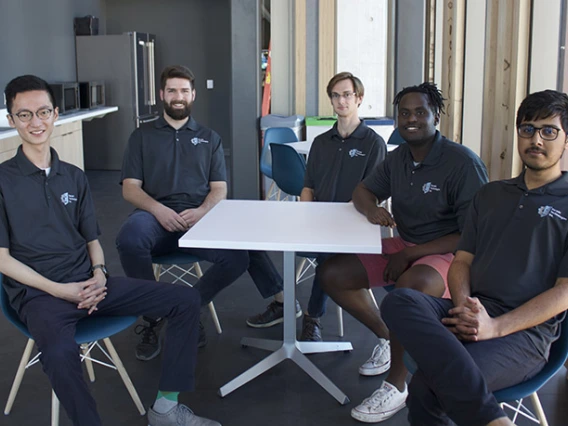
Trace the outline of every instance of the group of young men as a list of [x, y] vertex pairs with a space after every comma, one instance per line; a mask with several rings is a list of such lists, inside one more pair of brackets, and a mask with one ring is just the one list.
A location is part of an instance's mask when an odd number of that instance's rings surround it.
[[[382, 240], [383, 255], [315, 255], [318, 263], [300, 339], [319, 341], [327, 295], [370, 329], [379, 340], [370, 358], [358, 370], [364, 376], [388, 374], [375, 392], [350, 412], [355, 419], [371, 423], [385, 421], [407, 405], [411, 425], [511, 425], [491, 392], [531, 378], [545, 365], [551, 343], [558, 338], [568, 302], [568, 178], [558, 163], [568, 145], [568, 95], [550, 90], [529, 95], [517, 111], [518, 152], [525, 166], [518, 178], [489, 183], [484, 163], [470, 150], [445, 138], [435, 129], [444, 110], [443, 94], [430, 82], [406, 88], [395, 96], [398, 130], [405, 143], [387, 156], [385, 142], [357, 117], [364, 95], [363, 83], [346, 71], [333, 77], [326, 88], [338, 122], [312, 143], [301, 201], [351, 202], [371, 223], [397, 229], [398, 236]], [[197, 348], [206, 341], [199, 310], [247, 270], [263, 298], [274, 298], [265, 312], [246, 319], [249, 327], [270, 327], [283, 321], [282, 280], [266, 252], [207, 249], [185, 249], [212, 264], [194, 287], [154, 282], [151, 257], [178, 251], [177, 240], [227, 194], [223, 147], [219, 135], [194, 121], [190, 112], [196, 96], [193, 73], [183, 66], [169, 66], [162, 72], [160, 96], [164, 104], [163, 117], [134, 131], [125, 152], [121, 181], [124, 198], [136, 207], [119, 232], [115, 242], [126, 277], [108, 276], [87, 177], [77, 168], [60, 160], [49, 143], [58, 112], [51, 89], [41, 78], [28, 75], [15, 78], [5, 88], [9, 124], [17, 129], [22, 141], [16, 156], [0, 165], [0, 270], [9, 300], [36, 341], [44, 370], [73, 425], [101, 425], [95, 403], [84, 381], [74, 334], [77, 321], [88, 316], [137, 315], [145, 318], [135, 356], [143, 361], [155, 358], [161, 351], [160, 330], [166, 323], [163, 368], [158, 395], [148, 413], [149, 426], [212, 426], [220, 423], [200, 417], [176, 400], [180, 392], [193, 390]], [[371, 287], [395, 284], [378, 309], [368, 291]], [[407, 387], [407, 371], [402, 360], [406, 350], [418, 366]], [[392, 201], [392, 214], [378, 205], [390, 197]], [[297, 317], [303, 315], [297, 302]]]

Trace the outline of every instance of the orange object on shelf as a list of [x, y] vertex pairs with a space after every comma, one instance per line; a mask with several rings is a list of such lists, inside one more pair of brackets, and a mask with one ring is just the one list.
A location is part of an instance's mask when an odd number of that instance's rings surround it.
[[263, 96], [262, 101], [261, 116], [267, 116], [270, 112], [271, 88], [271, 41], [269, 44], [267, 64], [266, 71], [263, 88]]

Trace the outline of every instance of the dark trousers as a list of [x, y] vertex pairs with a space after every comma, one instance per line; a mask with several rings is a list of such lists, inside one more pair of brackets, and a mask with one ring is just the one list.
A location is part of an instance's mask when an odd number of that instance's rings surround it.
[[453, 307], [451, 300], [432, 297], [412, 289], [395, 289], [385, 297], [381, 306], [382, 316], [390, 331], [395, 334], [419, 368], [410, 381], [407, 403], [410, 425], [431, 426], [447, 425], [474, 426], [484, 425], [505, 415], [491, 392], [528, 380], [542, 369], [546, 361], [532, 343], [526, 332], [519, 332], [500, 338], [463, 344], [441, 323], [441, 319], [448, 316], [448, 310]]
[[[196, 290], [184, 285], [167, 284], [121, 277], [117, 278], [110, 277], [107, 283], [107, 297], [98, 304], [98, 309], [90, 316], [133, 316], [148, 315], [154, 317], [164, 317], [168, 319], [167, 324], [159, 389], [165, 391], [190, 391], [194, 389], [200, 303], [200, 297]], [[75, 426], [99, 426], [101, 422], [96, 410], [96, 405], [84, 380], [79, 356], [80, 350], [74, 339], [76, 325], [79, 320], [87, 316], [87, 309], [77, 309], [76, 304], [45, 294], [25, 302], [20, 309], [20, 316], [34, 339], [41, 354], [40, 359], [44, 371], [49, 378], [52, 387], [65, 410]]]
[[248, 269], [249, 273], [262, 296], [267, 299], [283, 290], [283, 282], [281, 277], [266, 252], [258, 251], [250, 251], [190, 248], [178, 249], [178, 241], [185, 232], [168, 232], [159, 223], [154, 216], [147, 212], [136, 210], [123, 225], [117, 236], [116, 243], [122, 266], [126, 275], [130, 277], [150, 280], [154, 279], [152, 264], [152, 256], [164, 255], [178, 250], [182, 250], [201, 259], [213, 263], [194, 287], [200, 292], [203, 307], [211, 302], [215, 295], [231, 284]]
[[303, 257], [315, 258], [317, 263], [310, 296], [308, 304], [308, 315], [314, 318], [320, 318], [326, 313], [326, 304], [329, 297], [323, 290], [320, 285], [320, 273], [321, 267], [326, 260], [335, 255], [330, 253], [299, 253], [297, 254]]

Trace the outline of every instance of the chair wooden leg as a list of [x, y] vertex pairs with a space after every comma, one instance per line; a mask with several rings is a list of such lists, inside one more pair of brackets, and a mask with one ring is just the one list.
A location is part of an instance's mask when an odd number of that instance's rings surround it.
[[222, 334], [222, 329], [213, 302], [210, 302], [208, 305], [214, 324], [218, 334]]
[[531, 401], [537, 417], [539, 420], [541, 425], [544, 426], [549, 426], [543, 409], [537, 394], [538, 393], [534, 392], [530, 396]]
[[52, 394], [51, 415], [51, 426], [59, 426], [60, 403], [54, 391], [52, 389]]
[[369, 288], [369, 292], [371, 297], [373, 301], [375, 306], [376, 306], [378, 310], [379, 308], [373, 292], [372, 289]]
[[296, 270], [296, 283], [297, 285], [300, 280], [300, 278], [306, 262], [307, 260], [306, 258], [302, 258]]
[[338, 326], [338, 333], [339, 337], [343, 337], [344, 336], [343, 317], [343, 311], [342, 309], [338, 304], [337, 308]]
[[[213, 302], [210, 302], [208, 305], [214, 324], [218, 334], [222, 334], [222, 330], [219, 319], [214, 306]], [[194, 266], [195, 272], [199, 280], [203, 275], [203, 273], [199, 263], [195, 261]]]
[[153, 268], [154, 276], [156, 281], [159, 281], [160, 278], [161, 266], [160, 264], [153, 264]]
[[84, 360], [85, 364], [88, 374], [89, 379], [92, 383], [95, 382], [95, 376], [94, 371], [93, 364], [88, 353], [89, 348], [89, 344], [83, 344], [82, 346], [81, 344], [81, 349], [85, 357]]
[[114, 364], [122, 379], [132, 399], [141, 415], [145, 415], [146, 412], [137, 392], [126, 371], [121, 360], [112, 343], [108, 337], [103, 340], [112, 359]]
[[17, 370], [16, 375], [9, 394], [8, 400], [5, 407], [4, 414], [8, 415], [10, 412], [14, 402], [20, 386], [28, 363], [34, 346], [34, 340], [29, 338]]

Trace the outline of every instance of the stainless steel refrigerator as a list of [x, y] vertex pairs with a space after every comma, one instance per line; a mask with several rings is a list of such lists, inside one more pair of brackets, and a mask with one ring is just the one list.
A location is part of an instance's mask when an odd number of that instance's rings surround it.
[[124, 151], [131, 133], [142, 123], [156, 120], [159, 116], [156, 104], [155, 48], [155, 36], [147, 33], [131, 32], [118, 35], [76, 36], [77, 73], [78, 81], [105, 80], [105, 102], [107, 106], [118, 106], [119, 110], [102, 118], [83, 123], [83, 134], [85, 169], [120, 170]]

